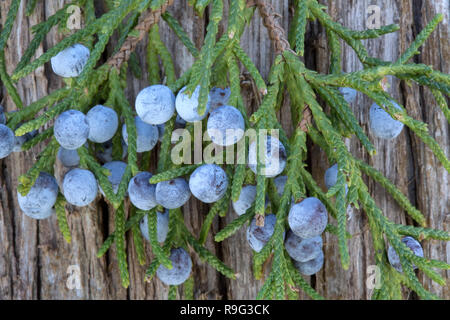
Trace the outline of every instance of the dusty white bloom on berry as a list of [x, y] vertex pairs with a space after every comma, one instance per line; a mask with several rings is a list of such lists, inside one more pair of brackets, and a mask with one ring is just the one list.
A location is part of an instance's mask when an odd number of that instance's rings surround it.
[[79, 44], [75, 44], [58, 53], [57, 55], [51, 58], [51, 65], [54, 73], [62, 77], [68, 78], [69, 77], [76, 77], [80, 75], [84, 68], [90, 56], [90, 52], [88, 48], [83, 45]]
[[172, 91], [167, 86], [161, 85], [153, 85], [148, 87], [147, 87], [140, 91], [136, 98], [135, 105], [136, 111], [139, 117], [146, 123], [154, 125], [162, 124], [168, 121], [174, 113], [175, 109], [175, 97]]
[[181, 118], [187, 122], [192, 122], [199, 121], [205, 118], [209, 111], [210, 106], [209, 103], [209, 95], [208, 97], [208, 101], [206, 105], [206, 108], [204, 113], [200, 115], [198, 112], [198, 102], [200, 91], [200, 86], [197, 86], [191, 96], [184, 93], [187, 87], [182, 88], [177, 95], [175, 103], [177, 113]]
[[54, 135], [59, 144], [66, 149], [71, 150], [77, 149], [83, 145], [87, 140], [89, 133], [89, 126], [85, 115], [81, 112], [77, 110], [69, 110], [60, 114], [57, 118], [54, 125]]

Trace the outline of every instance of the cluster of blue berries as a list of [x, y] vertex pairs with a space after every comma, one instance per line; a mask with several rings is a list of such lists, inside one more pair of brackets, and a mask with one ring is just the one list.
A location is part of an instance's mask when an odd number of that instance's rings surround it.
[[[110, 173], [107, 178], [111, 184], [113, 192], [117, 193], [121, 181], [127, 166], [126, 162], [113, 160], [112, 151], [112, 138], [116, 135], [121, 120], [114, 109], [103, 105], [96, 105], [85, 114], [81, 111], [72, 109], [62, 112], [55, 120], [53, 131], [56, 140], [60, 145], [57, 156], [62, 165], [68, 169], [61, 184], [61, 191], [68, 203], [80, 207], [87, 206], [95, 200], [99, 192], [105, 195], [94, 174], [90, 170], [79, 168], [80, 158], [77, 149], [90, 143], [97, 144], [96, 151], [97, 158]], [[239, 110], [227, 104], [231, 92], [229, 88], [213, 88], [209, 95], [206, 110], [203, 114], [199, 114], [198, 105], [200, 86], [190, 95], [186, 94], [186, 87], [181, 89], [176, 97], [169, 87], [162, 85], [152, 85], [140, 91], [135, 100], [136, 149], [140, 153], [152, 150], [162, 138], [166, 122], [177, 113], [176, 125], [183, 128], [186, 123], [200, 121], [208, 116], [207, 129], [212, 141], [218, 145], [225, 146], [237, 143], [244, 135], [245, 126], [244, 119]], [[179, 208], [189, 200], [191, 195], [206, 203], [216, 202], [224, 196], [228, 186], [228, 176], [221, 167], [213, 164], [206, 164], [199, 167], [191, 174], [189, 182], [183, 178], [177, 178], [155, 184], [150, 184], [151, 172], [140, 172], [129, 181], [127, 195], [136, 208], [148, 211], [160, 205], [165, 209], [164, 213], [157, 212], [157, 236], [159, 242], [164, 242], [168, 233], [169, 217], [169, 209]], [[22, 210], [27, 216], [37, 219], [47, 219], [55, 212], [54, 208], [60, 188], [55, 177], [42, 171], [31, 189], [24, 197], [18, 192], [19, 204]], [[80, 76], [90, 56], [89, 49], [81, 44], [75, 44], [62, 51], [51, 59], [52, 70], [58, 75], [66, 78]], [[156, 274], [164, 283], [173, 285], [182, 283], [190, 276], [192, 261], [184, 248], [172, 249], [170, 258], [174, 267], [170, 270], [161, 265]], [[14, 132], [6, 126], [6, 118], [0, 106], [0, 158], [6, 157], [35, 135], [35, 132], [16, 138]], [[121, 158], [126, 158], [128, 141], [128, 132], [125, 124], [121, 127], [123, 153]], [[146, 215], [140, 222], [142, 235], [149, 240], [148, 219]]]
[[[397, 120], [393, 119], [389, 113], [388, 113], [381, 107], [375, 103], [373, 103], [370, 108], [369, 113], [369, 126], [372, 134], [378, 138], [386, 140], [392, 140], [396, 138], [402, 132], [404, 125], [403, 123]], [[339, 89], [347, 103], [352, 104], [356, 99], [357, 93], [356, 89], [345, 87]], [[390, 101], [396, 109], [401, 110], [401, 107], [394, 101]]]
[[[200, 85], [189, 95], [183, 87], [176, 96], [166, 85], [152, 85], [141, 90], [135, 99], [137, 143], [136, 148], [138, 153], [150, 151], [161, 141], [166, 123], [177, 113], [176, 124], [182, 128], [186, 123], [201, 121], [207, 117], [207, 132], [213, 143], [220, 146], [229, 146], [235, 144], [243, 138], [245, 133], [245, 119], [238, 109], [228, 104], [230, 89], [213, 88], [209, 94], [204, 113], [199, 114]], [[72, 109], [63, 112], [56, 118], [53, 133], [60, 146], [57, 156], [62, 165], [69, 169], [62, 181], [61, 190], [68, 203], [81, 207], [89, 205], [96, 199], [98, 192], [105, 195], [94, 174], [86, 169], [79, 168], [80, 159], [77, 149], [90, 142], [101, 145], [96, 154], [99, 160], [104, 163], [103, 167], [111, 173], [108, 177], [114, 193], [118, 192], [119, 185], [128, 165], [122, 161], [112, 161], [112, 138], [116, 135], [121, 120], [114, 109], [103, 105], [96, 105], [85, 114], [80, 111]], [[134, 206], [142, 210], [150, 210], [161, 205], [165, 211], [157, 213], [157, 237], [159, 242], [165, 242], [169, 227], [169, 210], [181, 207], [193, 196], [205, 203], [214, 203], [223, 198], [229, 186], [227, 174], [219, 165], [205, 164], [196, 168], [188, 180], [181, 177], [150, 184], [151, 172], [140, 172], [129, 181], [127, 195]], [[289, 230], [285, 236], [285, 248], [302, 275], [313, 275], [322, 268], [324, 261], [322, 235], [328, 223], [328, 214], [324, 205], [318, 198], [310, 197], [291, 205], [288, 217]], [[17, 193], [20, 207], [26, 215], [35, 219], [44, 219], [52, 216], [59, 191], [58, 183], [54, 176], [42, 171], [26, 196]], [[266, 136], [262, 142], [264, 147], [263, 170], [257, 170], [257, 141], [251, 143], [248, 150], [248, 166], [255, 174], [273, 178], [278, 194], [282, 195], [288, 177], [279, 174], [284, 171], [287, 159], [285, 147], [275, 136]], [[82, 73], [90, 54], [89, 49], [78, 43], [62, 51], [50, 60], [53, 72], [62, 77], [77, 77]], [[170, 256], [173, 268], [169, 269], [162, 265], [157, 270], [157, 277], [166, 284], [177, 285], [187, 280], [192, 270], [192, 261], [187, 251], [181, 247], [172, 249]], [[370, 109], [370, 127], [375, 136], [385, 139], [392, 139], [399, 136], [404, 124], [395, 120], [380, 107], [374, 104]], [[257, 252], [262, 250], [274, 233], [277, 217], [269, 212], [265, 217], [264, 226], [258, 226], [255, 217], [249, 224], [246, 235], [250, 247]], [[32, 132], [17, 138], [11, 129], [6, 126], [6, 118], [0, 105], [0, 158], [4, 158], [12, 152], [20, 150], [23, 144], [38, 133]], [[254, 204], [256, 196], [256, 186], [247, 185], [242, 188], [239, 199], [232, 204], [236, 213], [241, 216]], [[325, 173], [325, 183], [328, 189], [336, 183], [338, 167], [334, 165]], [[407, 236], [403, 241], [417, 255], [424, 256], [419, 242]], [[353, 103], [356, 97], [356, 90], [342, 87], [341, 92], [348, 103]], [[122, 158], [126, 157], [128, 141], [128, 132], [125, 124], [121, 127], [123, 150]], [[398, 254], [390, 247], [389, 260], [395, 269], [401, 271]], [[148, 240], [148, 219], [146, 215], [140, 222], [141, 234]]]
[[[0, 159], [4, 158], [13, 152], [18, 152], [22, 151], [22, 145], [33, 138], [37, 135], [37, 131], [34, 130], [22, 136], [15, 136], [13, 130], [6, 126], [6, 116], [3, 108], [0, 104]], [[23, 123], [20, 123], [16, 126], [16, 130], [17, 128]]]
[[[322, 268], [324, 261], [324, 255], [322, 249], [322, 234], [327, 226], [328, 218], [328, 214], [324, 205], [316, 198], [311, 197], [304, 199], [298, 203], [292, 202], [288, 217], [288, 222], [290, 229], [285, 236], [285, 246], [286, 250], [294, 262], [294, 264], [301, 274], [309, 276], [315, 274]], [[274, 214], [268, 213], [265, 217], [264, 226], [257, 226], [255, 217], [252, 219], [246, 233], [248, 243], [255, 252], [260, 252], [272, 236], [275, 230], [276, 218]], [[242, 189], [239, 199], [233, 203], [233, 208], [238, 215], [244, 214], [254, 203], [256, 196], [256, 187], [252, 185], [246, 185]], [[279, 175], [274, 180], [278, 195], [282, 196], [287, 180], [287, 176], [283, 175]]]

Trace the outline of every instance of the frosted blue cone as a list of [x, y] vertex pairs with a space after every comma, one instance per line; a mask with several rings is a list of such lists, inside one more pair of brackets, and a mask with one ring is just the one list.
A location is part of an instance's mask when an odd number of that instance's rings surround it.
[[[135, 118], [135, 122], [137, 137], [136, 146], [137, 144], [137, 152], [139, 153], [149, 151], [153, 149], [156, 145], [158, 141], [159, 135], [158, 128], [154, 125], [149, 124], [143, 121], [137, 116]], [[127, 128], [125, 123], [122, 128], [122, 135], [125, 142], [128, 146], [128, 137]]]
[[[156, 211], [157, 217], [157, 239], [160, 243], [164, 242], [167, 237], [168, 232], [169, 228], [169, 211], [167, 208], [163, 213]], [[140, 224], [140, 229], [143, 236], [148, 242], [149, 240], [148, 219], [148, 215], [145, 215], [143, 219], [141, 219]]]
[[58, 53], [57, 55], [51, 58], [51, 64], [53, 72], [58, 75], [65, 78], [72, 77], [76, 77], [80, 75], [84, 68], [90, 56], [90, 52], [88, 48], [80, 44], [75, 44]]
[[50, 211], [56, 202], [59, 189], [56, 179], [51, 175], [45, 172], [40, 172], [40, 173], [34, 184], [31, 188], [27, 195], [23, 196], [18, 192], [17, 193], [19, 208], [28, 216], [35, 219], [42, 219], [51, 215]]
[[347, 87], [341, 87], [343, 88], [339, 88], [340, 93], [341, 93], [348, 104], [352, 104], [356, 99], [357, 95], [357, 90]]
[[[126, 169], [127, 165], [125, 162], [119, 161], [112, 161], [104, 164], [103, 167], [104, 168], [108, 169], [110, 171], [111, 175], [108, 176], [108, 179], [112, 186], [113, 191], [116, 195], [117, 194], [120, 182]], [[100, 186], [99, 185], [100, 192], [105, 196], [104, 192]]]
[[86, 116], [89, 127], [89, 134], [88, 139], [95, 143], [103, 143], [111, 139], [112, 139], [118, 128], [119, 120], [116, 112], [111, 108], [101, 105], [97, 105], [90, 109]]
[[15, 136], [13, 131], [8, 127], [6, 125], [0, 124], [0, 159], [2, 159], [8, 156], [13, 151], [15, 144]]
[[172, 269], [168, 269], [162, 265], [159, 266], [156, 272], [157, 278], [167, 285], [179, 285], [185, 282], [189, 277], [192, 270], [192, 261], [188, 253], [182, 248], [171, 249], [170, 259], [172, 263]]
[[304, 239], [311, 238], [321, 235], [327, 226], [328, 220], [328, 216], [326, 208], [320, 200], [313, 197], [309, 197], [300, 202], [293, 205], [289, 211], [288, 220], [289, 225], [293, 233]]
[[[338, 170], [338, 166], [339, 165], [335, 164], [329, 168], [325, 171], [324, 180], [325, 185], [328, 190], [334, 186], [337, 182]], [[345, 187], [346, 193], [346, 195], [348, 191], [348, 187], [347, 185]]]
[[311, 260], [304, 262], [293, 261], [295, 266], [301, 274], [306, 276], [310, 276], [317, 273], [318, 272], [322, 269], [324, 262], [324, 254], [322, 250], [321, 250], [318, 256], [315, 258]]
[[157, 206], [156, 198], [155, 193], [156, 185], [150, 183], [149, 181], [152, 176], [152, 174], [148, 172], [140, 172], [130, 180], [128, 187], [128, 193], [130, 200], [133, 205], [139, 209], [144, 210], [149, 210]]
[[194, 170], [190, 177], [189, 182], [189, 187], [192, 194], [198, 199], [203, 202], [207, 203], [211, 203], [215, 202], [219, 200], [225, 195], [228, 185], [228, 179], [226, 174], [224, 170], [220, 167], [214, 164], [206, 164], [201, 166]]
[[[264, 141], [265, 143], [265, 159], [261, 159], [261, 163], [265, 164], [265, 168], [261, 169], [260, 175], [261, 174], [269, 178], [274, 177], [280, 174], [284, 169], [286, 165], [287, 156], [286, 151], [284, 145], [276, 138], [271, 136], [267, 136], [261, 140], [261, 147], [264, 147]], [[248, 163], [249, 168], [257, 175], [257, 145], [256, 140], [250, 144], [249, 150]]]
[[77, 150], [68, 150], [60, 146], [57, 155], [58, 158], [62, 164], [64, 166], [69, 168], [78, 166], [80, 162], [80, 158], [78, 154]]
[[49, 218], [56, 213], [55, 209], [53, 208], [51, 208], [51, 209], [34, 214], [30, 215], [25, 213], [25, 215], [26, 215], [33, 219], [40, 220], [48, 219]]
[[135, 105], [136, 111], [139, 117], [146, 123], [154, 125], [162, 124], [166, 122], [171, 118], [175, 111], [175, 97], [172, 91], [167, 86], [161, 85], [153, 85], [148, 87], [147, 87], [140, 91], [136, 98]]
[[[394, 119], [384, 110], [381, 107], [374, 103], [370, 108], [369, 115], [369, 123], [370, 129], [372, 134], [379, 138], [387, 140], [391, 140], [396, 138], [400, 134], [403, 129], [404, 125], [403, 123], [399, 121]], [[396, 109], [402, 110], [398, 104], [393, 101], [391, 101]]]
[[[424, 253], [421, 244], [415, 239], [409, 236], [406, 236], [401, 240], [406, 246], [412, 250], [415, 255], [420, 257], [424, 257]], [[388, 259], [391, 266], [395, 268], [397, 271], [402, 272], [402, 268], [399, 256], [395, 250], [392, 246], [389, 246], [388, 251]], [[413, 264], [413, 268], [417, 270], [417, 266]]]
[[214, 110], [210, 115], [207, 122], [207, 132], [210, 137], [212, 142], [218, 145], [223, 146], [227, 146], [232, 145], [236, 143], [244, 136], [245, 130], [245, 124], [243, 116], [239, 110], [231, 106], [221, 106]]
[[283, 175], [281, 175], [274, 178], [274, 182], [277, 192], [277, 194], [281, 197], [284, 191], [285, 185], [287, 181], [287, 176]]
[[198, 85], [190, 97], [183, 92], [186, 90], [186, 87], [183, 87], [176, 96], [175, 105], [177, 113], [181, 118], [187, 122], [194, 122], [199, 121], [203, 119], [207, 116], [210, 107], [209, 102], [209, 95], [208, 98], [208, 102], [207, 102], [205, 111], [201, 116], [198, 112], [198, 102], [200, 91], [200, 87]]
[[87, 140], [89, 133], [89, 126], [85, 115], [81, 112], [77, 110], [69, 110], [60, 114], [56, 119], [54, 126], [54, 135], [59, 144], [66, 149], [71, 150], [77, 149], [83, 145]]
[[285, 246], [286, 250], [292, 259], [297, 261], [304, 262], [311, 260], [319, 256], [322, 250], [323, 242], [321, 236], [305, 239], [299, 237], [289, 230], [286, 237]]
[[81, 207], [86, 206], [93, 202], [97, 195], [98, 190], [98, 186], [97, 181], [94, 175], [91, 171], [83, 169], [75, 168], [66, 173], [64, 177], [63, 183], [62, 187], [64, 196], [66, 198], [67, 202], [73, 205]]
[[210, 98], [209, 104], [210, 106], [210, 113], [219, 107], [223, 106], [228, 104], [228, 101], [231, 94], [231, 91], [229, 87], [224, 88], [214, 87], [210, 90], [209, 96]]
[[160, 182], [156, 184], [155, 194], [157, 203], [168, 209], [173, 209], [178, 208], [182, 206], [190, 199], [191, 193], [189, 189], [189, 185], [184, 178], [177, 178], [169, 180]]
[[276, 216], [273, 214], [267, 214], [265, 217], [264, 227], [260, 227], [256, 225], [256, 220], [257, 219], [253, 218], [247, 230], [246, 234], [247, 240], [251, 248], [256, 252], [260, 252], [262, 249], [272, 236], [275, 228], [276, 220]]
[[256, 195], [256, 186], [252, 185], [247, 185], [242, 188], [239, 198], [236, 202], [232, 202], [232, 205], [234, 210], [238, 215], [242, 215], [252, 206], [255, 201]]

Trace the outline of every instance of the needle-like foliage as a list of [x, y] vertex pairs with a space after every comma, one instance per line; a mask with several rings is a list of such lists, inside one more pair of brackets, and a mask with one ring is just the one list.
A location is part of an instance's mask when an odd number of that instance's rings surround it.
[[[160, 264], [171, 269], [170, 248], [181, 247], [196, 252], [200, 258], [226, 277], [236, 279], [236, 272], [226, 265], [204, 247], [215, 216], [226, 216], [230, 202], [238, 200], [244, 183], [256, 183], [256, 199], [253, 206], [214, 235], [214, 240], [219, 242], [231, 237], [255, 217], [258, 225], [263, 225], [266, 212], [266, 193], [270, 200], [270, 208], [277, 218], [273, 235], [260, 252], [253, 254], [254, 277], [262, 279], [265, 266], [270, 266], [270, 272], [257, 297], [263, 299], [297, 298], [299, 288], [314, 299], [323, 299], [300, 274], [284, 248], [284, 238], [291, 201], [299, 202], [311, 195], [324, 202], [331, 219], [326, 231], [337, 235], [337, 245], [343, 268], [348, 270], [350, 257], [347, 241], [351, 237], [347, 230], [347, 206], [361, 207], [368, 218], [376, 263], [381, 271], [381, 286], [373, 292], [373, 299], [401, 299], [401, 286], [405, 285], [423, 298], [436, 298], [422, 286], [413, 269], [413, 264], [440, 285], [445, 285], [445, 280], [432, 268], [449, 269], [448, 263], [417, 257], [400, 239], [406, 234], [421, 240], [433, 239], [449, 241], [450, 235], [445, 231], [426, 228], [424, 216], [395, 185], [369, 164], [355, 157], [348, 151], [344, 142], [345, 137], [356, 136], [370, 157], [377, 152], [338, 88], [344, 87], [352, 88], [368, 96], [393, 118], [401, 122], [417, 135], [433, 153], [446, 170], [450, 172], [450, 162], [441, 147], [429, 133], [427, 125], [411, 117], [402, 105], [398, 110], [393, 103], [394, 99], [382, 88], [383, 77], [390, 76], [414, 82], [431, 90], [441, 111], [450, 120], [446, 98], [450, 93], [450, 76], [425, 65], [409, 62], [443, 18], [438, 14], [425, 28], [397, 61], [383, 61], [369, 55], [361, 40], [376, 37], [399, 30], [399, 26], [393, 25], [371, 30], [353, 31], [332, 20], [318, 0], [296, 0], [292, 28], [287, 32], [277, 23], [273, 9], [262, 0], [256, 0], [251, 7], [243, 0], [230, 0], [229, 17], [223, 16], [224, 0], [189, 0], [199, 17], [210, 7], [205, 39], [200, 49], [196, 47], [178, 20], [166, 10], [173, 0], [144, 0], [106, 1], [108, 10], [96, 18], [93, 1], [79, 0], [71, 3], [82, 7], [86, 26], [66, 37], [60, 42], [33, 60], [34, 54], [53, 26], [64, 28], [69, 4], [33, 28], [34, 37], [11, 75], [6, 72], [4, 53], [21, 0], [13, 0], [0, 34], [0, 79], [18, 110], [7, 114], [7, 125], [19, 136], [39, 129], [39, 134], [22, 146], [25, 151], [41, 143], [47, 143], [28, 172], [20, 177], [18, 191], [23, 195], [27, 194], [41, 171], [52, 172], [58, 145], [53, 135], [52, 120], [67, 109], [75, 109], [85, 113], [95, 104], [102, 103], [115, 109], [126, 126], [128, 137], [127, 167], [115, 194], [108, 178], [109, 171], [103, 168], [92, 145], [79, 147], [80, 166], [93, 172], [109, 203], [113, 208], [115, 228], [98, 251], [99, 258], [115, 243], [120, 275], [124, 288], [129, 285], [126, 233], [131, 230], [139, 263], [146, 263], [144, 245], [150, 245], [154, 256], [146, 272], [146, 279], [151, 280]], [[175, 92], [186, 86], [188, 95], [200, 84], [198, 114], [205, 113], [209, 90], [214, 86], [231, 88], [229, 104], [240, 110], [244, 117], [246, 129], [277, 129], [287, 152], [286, 183], [281, 197], [277, 194], [272, 179], [260, 174], [255, 175], [241, 163], [224, 165], [229, 181], [228, 189], [222, 199], [211, 206], [198, 236], [185, 227], [182, 209], [170, 209], [169, 230], [165, 243], [159, 244], [157, 237], [157, 210], [162, 210], [160, 206], [148, 211], [138, 210], [125, 201], [128, 183], [133, 176], [149, 168], [150, 152], [144, 153], [141, 159], [137, 154], [137, 133], [134, 120], [135, 111], [125, 95], [128, 68], [137, 78], [147, 71], [150, 84], [165, 83]], [[91, 49], [90, 57], [80, 76], [66, 80], [67, 85], [24, 107], [14, 83], [33, 72], [61, 51], [76, 43], [82, 43]], [[259, 11], [277, 53], [267, 82], [241, 46], [240, 39], [255, 10]], [[320, 74], [306, 67], [302, 58], [305, 54], [305, 31], [309, 20], [317, 20], [326, 31], [331, 57], [330, 74]], [[155, 174], [149, 181], [154, 184], [174, 178], [189, 176], [201, 163], [175, 165], [171, 160], [171, 139], [175, 124], [174, 116], [165, 125]], [[309, 173], [306, 161], [308, 151], [307, 139], [324, 150], [330, 163], [338, 163], [337, 183], [325, 193]], [[397, 225], [388, 220], [369, 193], [363, 174], [380, 184], [393, 198], [420, 226]], [[168, 25], [196, 60], [190, 68], [177, 77], [171, 55], [159, 35], [158, 22]], [[247, 114], [241, 93], [240, 64], [250, 74], [262, 102], [253, 114]], [[341, 71], [341, 39], [352, 48], [363, 65], [363, 70], [347, 73]], [[289, 138], [276, 117], [284, 95], [289, 95], [293, 129], [293, 135]], [[59, 227], [66, 241], [71, 242], [70, 228], [65, 213], [65, 199], [60, 193], [55, 206]], [[133, 51], [144, 36], [149, 39], [146, 54], [148, 70], [142, 70]], [[403, 270], [402, 274], [392, 268], [387, 260], [387, 241], [397, 251]], [[113, 138], [113, 159], [122, 160], [121, 130]], [[138, 225], [144, 216], [148, 217], [149, 244], [144, 244]], [[184, 298], [193, 298], [194, 277], [192, 275], [183, 285]], [[116, 46], [109, 56], [106, 49], [113, 36], [117, 37]], [[168, 299], [176, 299], [178, 290], [176, 286], [170, 286]], [[33, 12], [37, 1], [27, 0], [27, 15]], [[220, 33], [219, 24], [227, 19], [227, 29]], [[265, 165], [258, 157], [257, 172]], [[186, 128], [191, 132], [195, 129], [189, 123]], [[328, 113], [319, 99], [330, 108]], [[272, 264], [265, 264], [272, 257]]]

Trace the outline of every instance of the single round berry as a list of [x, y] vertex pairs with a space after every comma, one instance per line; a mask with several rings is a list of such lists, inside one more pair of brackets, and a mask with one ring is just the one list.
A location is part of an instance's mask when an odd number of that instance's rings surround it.
[[20, 207], [25, 214], [30, 217], [36, 219], [41, 219], [50, 215], [49, 210], [50, 212], [55, 203], [57, 198], [59, 188], [56, 179], [51, 175], [45, 172], [40, 172], [40, 173], [34, 184], [31, 188], [27, 195], [23, 196], [17, 191], [18, 202]]
[[147, 87], [140, 91], [136, 98], [135, 105], [136, 111], [139, 117], [146, 123], [155, 125], [167, 122], [172, 116], [175, 110], [175, 97], [172, 91], [167, 86], [161, 85], [154, 85]]
[[[401, 241], [409, 248], [413, 251], [414, 255], [421, 257], [425, 257], [424, 256], [423, 250], [420, 243], [415, 239], [409, 236], [405, 236]], [[399, 256], [395, 250], [392, 246], [389, 246], [388, 251], [388, 259], [390, 263], [397, 271], [402, 272], [402, 267]], [[418, 267], [413, 264], [413, 268], [416, 269]]]
[[338, 171], [338, 166], [339, 165], [335, 164], [334, 165], [327, 169], [325, 172], [324, 180], [326, 188], [329, 189], [335, 185], [337, 181]]
[[[389, 114], [378, 105], [374, 103], [370, 108], [369, 115], [369, 124], [371, 131], [376, 137], [387, 140], [391, 140], [397, 137], [401, 132], [404, 126], [405, 125], [401, 122], [392, 118]], [[398, 104], [393, 101], [391, 101], [395, 108], [401, 110], [401, 108]]]
[[152, 176], [152, 174], [148, 172], [140, 172], [130, 180], [128, 187], [128, 192], [130, 200], [135, 207], [142, 210], [149, 210], [157, 206], [155, 195], [155, 190], [156, 186], [154, 184], [150, 184], [149, 180]]
[[200, 86], [197, 87], [189, 98], [189, 95], [184, 93], [187, 87], [183, 87], [179, 92], [176, 97], [175, 105], [177, 113], [181, 118], [187, 122], [194, 122], [199, 121], [205, 118], [209, 111], [209, 95], [208, 98], [208, 102], [207, 102], [205, 111], [201, 116], [198, 112], [198, 102], [200, 91]]
[[[268, 178], [277, 176], [283, 171], [286, 165], [287, 156], [284, 145], [276, 138], [271, 136], [266, 136], [260, 140], [260, 152], [262, 152], [261, 149], [265, 147], [265, 159], [261, 159], [262, 164], [265, 164], [265, 167], [260, 169], [260, 173]], [[249, 168], [257, 175], [257, 142], [255, 141], [249, 146]]]
[[321, 235], [327, 226], [328, 220], [328, 216], [326, 208], [319, 199], [310, 196], [299, 203], [293, 205], [289, 211], [288, 220], [289, 225], [293, 233], [304, 239], [311, 238]]
[[51, 58], [51, 65], [54, 73], [62, 77], [68, 78], [69, 77], [76, 77], [80, 75], [90, 56], [90, 52], [88, 48], [83, 45], [79, 44], [75, 44], [61, 51], [55, 56]]
[[206, 164], [201, 166], [194, 170], [190, 177], [189, 182], [189, 186], [190, 190], [195, 197], [201, 201], [206, 203], [210, 203], [215, 202], [221, 199], [224, 195], [227, 189], [228, 185], [228, 179], [226, 174], [224, 170], [220, 167], [214, 164]]
[[15, 145], [15, 136], [13, 131], [8, 127], [6, 125], [0, 124], [0, 159], [7, 157], [13, 150]]
[[211, 112], [218, 108], [222, 106], [227, 105], [231, 92], [230, 87], [224, 88], [213, 87], [210, 91], [209, 95], [210, 99], [209, 101], [210, 107], [210, 112]]
[[[158, 132], [158, 128], [154, 125], [149, 124], [143, 121], [137, 116], [135, 118], [135, 122], [137, 137], [136, 146], [137, 144], [137, 152], [141, 153], [142, 152], [150, 151], [154, 148], [158, 141], [159, 134]], [[122, 135], [125, 142], [128, 146], [128, 137], [127, 128], [125, 123], [122, 128]]]
[[304, 262], [294, 261], [294, 264], [301, 274], [306, 276], [310, 276], [317, 273], [318, 272], [322, 269], [324, 262], [324, 254], [322, 250], [321, 250], [318, 256], [315, 258], [311, 260]]
[[0, 105], [0, 124], [6, 125], [6, 115], [5, 115], [3, 106]]
[[97, 181], [94, 175], [91, 171], [83, 169], [75, 168], [66, 173], [64, 177], [63, 183], [62, 187], [64, 196], [69, 203], [73, 205], [81, 207], [89, 205], [96, 198], [98, 190], [98, 186]]
[[342, 94], [345, 100], [348, 104], [352, 104], [356, 99], [357, 94], [357, 90], [347, 87], [341, 87], [343, 88], [339, 88], [340, 93]]
[[189, 185], [184, 178], [176, 178], [171, 180], [163, 181], [157, 183], [155, 191], [155, 195], [157, 203], [168, 209], [173, 209], [178, 208], [184, 205], [189, 199], [191, 195], [189, 188]]
[[[164, 242], [167, 236], [169, 228], [169, 210], [167, 209], [162, 213], [157, 211], [157, 241], [161, 243]], [[149, 215], [145, 215], [143, 219], [141, 219], [140, 224], [140, 229], [142, 234], [145, 239], [149, 241], [148, 216]]]
[[248, 186], [243, 186], [238, 200], [237, 201], [232, 203], [233, 208], [235, 212], [239, 215], [243, 215], [253, 204], [255, 200], [256, 196], [256, 186], [252, 185], [246, 185]]
[[86, 117], [82, 112], [75, 110], [69, 110], [60, 114], [57, 118], [54, 125], [54, 135], [59, 144], [66, 149], [74, 150], [82, 146], [86, 142], [89, 135], [89, 126]]
[[[338, 172], [338, 166], [339, 165], [335, 164], [329, 168], [325, 171], [324, 180], [326, 188], [329, 189], [333, 187], [337, 182]], [[346, 193], [346, 195], [348, 191], [348, 187], [346, 184], [345, 186]]]
[[283, 175], [281, 175], [274, 178], [274, 182], [277, 192], [277, 194], [281, 197], [284, 191], [285, 185], [287, 181], [287, 176]]
[[175, 248], [171, 250], [170, 259], [172, 263], [172, 269], [168, 269], [162, 265], [159, 266], [156, 272], [157, 277], [164, 283], [167, 285], [179, 285], [185, 282], [189, 277], [192, 270], [192, 261], [188, 253], [182, 248]]
[[34, 219], [41, 220], [50, 218], [50, 217], [56, 213], [55, 209], [53, 208], [49, 208], [51, 209], [41, 212], [40, 212], [36, 214], [30, 215], [25, 213], [25, 215], [26, 215]]
[[62, 147], [59, 147], [59, 149], [57, 155], [58, 159], [61, 161], [62, 165], [69, 168], [78, 166], [80, 162], [80, 158], [78, 154], [77, 150], [69, 150]]
[[260, 227], [256, 225], [256, 220], [257, 219], [253, 218], [247, 230], [246, 237], [247, 235], [247, 240], [251, 248], [256, 252], [260, 252], [262, 249], [272, 236], [275, 228], [276, 220], [276, 216], [273, 214], [269, 214], [265, 216], [264, 226]]
[[232, 145], [236, 143], [244, 136], [245, 126], [244, 118], [239, 110], [231, 106], [222, 106], [211, 112], [207, 122], [207, 132], [210, 137], [212, 142], [218, 145], [223, 146], [227, 146]]
[[[127, 165], [125, 162], [119, 161], [110, 161], [112, 162], [105, 163], [102, 167], [109, 170], [111, 174], [107, 177], [112, 186], [113, 192], [116, 193], [118, 192], [119, 185], [125, 172]], [[105, 195], [104, 192], [100, 186], [100, 190], [103, 195]]]
[[93, 142], [98, 143], [103, 143], [109, 140], [113, 137], [116, 132], [118, 127], [119, 121], [117, 114], [112, 108], [106, 107], [102, 105], [97, 105], [90, 109], [86, 116], [89, 127], [89, 134], [88, 139]]
[[304, 239], [296, 235], [290, 230], [289, 230], [286, 238], [285, 245], [286, 250], [292, 259], [297, 261], [304, 262], [311, 260], [315, 258], [319, 255], [322, 250], [323, 243], [321, 235], [319, 236], [307, 239]]

